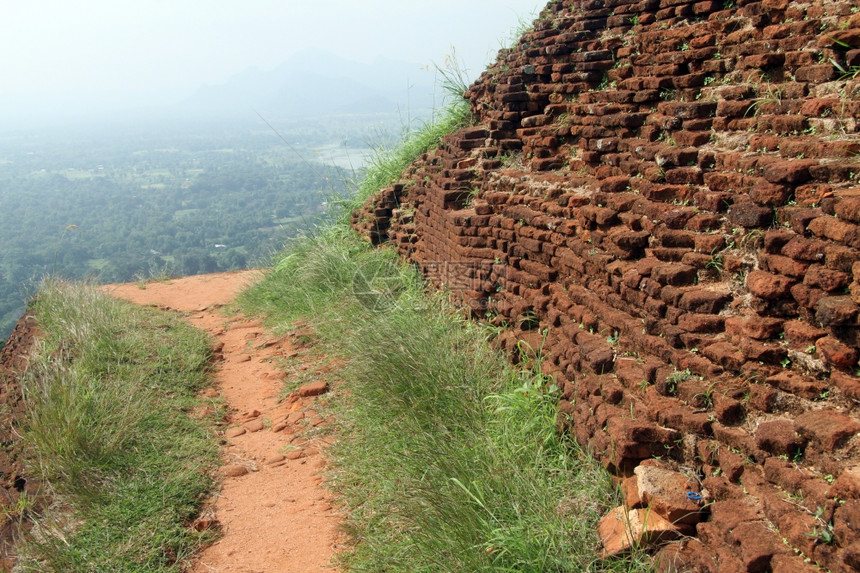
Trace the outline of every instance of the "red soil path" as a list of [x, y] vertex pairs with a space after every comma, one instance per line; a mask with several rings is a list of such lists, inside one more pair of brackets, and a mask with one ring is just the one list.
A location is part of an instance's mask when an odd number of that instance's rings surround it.
[[277, 369], [277, 358], [296, 358], [298, 342], [293, 343], [291, 335], [277, 338], [267, 332], [258, 321], [239, 316], [228, 316], [219, 309], [234, 299], [240, 290], [259, 276], [255, 270], [188, 277], [143, 285], [133, 283], [103, 287], [108, 294], [140, 304], [156, 306], [185, 314], [188, 322], [212, 335], [219, 362], [214, 373], [215, 389], [225, 400], [228, 410], [225, 426], [221, 473], [224, 477], [222, 487], [207, 514], [198, 521], [199, 527], [220, 526], [225, 535], [201, 553], [190, 573], [230, 572], [253, 573], [292, 572], [335, 572], [332, 560], [339, 544], [339, 517], [332, 506], [330, 493], [323, 487], [320, 472], [325, 466], [320, 439], [303, 435], [307, 429], [324, 423], [313, 408], [315, 397], [279, 402], [278, 398], [283, 381], [283, 372]]

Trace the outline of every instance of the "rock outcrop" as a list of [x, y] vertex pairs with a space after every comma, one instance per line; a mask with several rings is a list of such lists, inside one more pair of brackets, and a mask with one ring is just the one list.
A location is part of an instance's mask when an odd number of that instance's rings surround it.
[[[507, 327], [499, 343], [516, 360], [525, 343], [544, 354], [543, 368], [562, 390], [558, 423], [615, 474], [628, 494], [628, 506], [608, 516], [616, 520], [636, 509], [654, 510], [686, 537], [645, 535], [644, 540], [662, 543], [655, 561], [665, 570], [753, 571], [852, 571], [860, 568], [860, 248], [860, 9], [851, 1], [567, 0], [550, 2], [538, 20], [467, 92], [475, 121], [412, 164], [397, 185], [383, 190], [353, 217], [353, 226], [375, 243], [388, 243], [480, 316]], [[659, 468], [670, 487], [649, 490], [644, 468]]]

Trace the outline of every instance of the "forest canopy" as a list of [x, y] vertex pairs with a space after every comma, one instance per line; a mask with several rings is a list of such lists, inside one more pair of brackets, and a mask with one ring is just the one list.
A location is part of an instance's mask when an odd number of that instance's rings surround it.
[[214, 130], [200, 126], [185, 130], [152, 131], [128, 129], [108, 135], [71, 133], [22, 134], [0, 138], [0, 341], [7, 337], [40, 279], [48, 274], [107, 283], [239, 269], [265, 264], [290, 235], [314, 225], [329, 203], [344, 194], [361, 161], [361, 140], [367, 140], [371, 122], [364, 118], [334, 132], [324, 124], [279, 126], [277, 135], [265, 127]]

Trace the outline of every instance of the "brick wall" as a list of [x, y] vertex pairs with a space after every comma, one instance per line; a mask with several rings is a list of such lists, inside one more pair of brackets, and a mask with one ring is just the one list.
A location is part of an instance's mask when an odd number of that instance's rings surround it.
[[[353, 217], [353, 225], [377, 244], [387, 242], [420, 267], [435, 286], [447, 288], [478, 315], [506, 328], [498, 342], [516, 361], [520, 339], [545, 352], [544, 368], [562, 389], [559, 422], [629, 488], [640, 476], [636, 468], [657, 465], [687, 476], [691, 488], [703, 495], [698, 517], [680, 529], [686, 540], [664, 545], [657, 556], [664, 569], [671, 560], [700, 571], [811, 571], [860, 569], [860, 249], [860, 51], [860, 6], [855, 2], [628, 0], [570, 0], [550, 3], [532, 28], [466, 92], [476, 121], [412, 164], [395, 187], [384, 189]], [[649, 503], [629, 494], [629, 507]]]

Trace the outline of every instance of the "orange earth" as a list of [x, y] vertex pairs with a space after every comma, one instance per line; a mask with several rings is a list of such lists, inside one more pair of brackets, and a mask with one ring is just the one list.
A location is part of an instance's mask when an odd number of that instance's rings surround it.
[[230, 572], [244, 573], [305, 572], [336, 572], [332, 560], [342, 541], [338, 528], [342, 520], [332, 504], [332, 495], [324, 487], [320, 472], [325, 466], [323, 439], [308, 430], [326, 423], [313, 407], [326, 387], [323, 381], [302, 387], [287, 400], [278, 401], [285, 375], [277, 366], [279, 360], [300, 360], [300, 342], [295, 334], [275, 338], [258, 321], [223, 313], [222, 307], [233, 300], [244, 287], [260, 277], [259, 271], [241, 271], [172, 279], [166, 282], [134, 283], [102, 287], [105, 293], [143, 305], [150, 305], [184, 314], [189, 322], [212, 336], [217, 362], [214, 374], [214, 387], [205, 392], [221, 394], [229, 411], [224, 424], [221, 473], [224, 482], [214, 501], [195, 524], [199, 528], [219, 526], [224, 534], [213, 544], [202, 551], [189, 573]]

